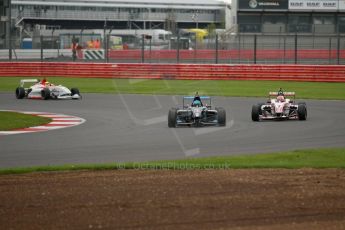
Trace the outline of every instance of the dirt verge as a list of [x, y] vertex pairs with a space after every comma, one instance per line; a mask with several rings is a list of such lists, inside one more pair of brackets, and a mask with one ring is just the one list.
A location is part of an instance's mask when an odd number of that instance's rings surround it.
[[0, 223], [1, 229], [129, 229], [135, 228], [146, 229], [306, 229], [345, 229], [345, 170], [327, 169], [300, 169], [296, 170], [278, 169], [253, 169], [241, 170], [200, 170], [182, 171], [164, 170], [132, 170], [88, 171], [53, 173], [35, 173], [19, 175], [0, 175]]

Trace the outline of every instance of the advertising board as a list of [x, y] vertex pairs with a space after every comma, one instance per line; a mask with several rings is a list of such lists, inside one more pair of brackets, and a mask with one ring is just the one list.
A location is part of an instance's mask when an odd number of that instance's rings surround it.
[[[289, 0], [289, 10], [300, 10], [307, 11], [311, 10], [316, 11], [335, 11], [339, 9], [339, 0]], [[344, 2], [343, 0], [341, 1]]]
[[288, 0], [238, 0], [238, 8], [241, 10], [262, 10], [266, 9], [273, 10], [287, 10], [288, 8]]

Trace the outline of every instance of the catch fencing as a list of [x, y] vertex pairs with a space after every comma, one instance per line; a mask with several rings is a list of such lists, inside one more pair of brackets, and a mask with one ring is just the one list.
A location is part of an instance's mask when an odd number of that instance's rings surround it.
[[[143, 37], [132, 44], [125, 44], [114, 49], [108, 49], [105, 47], [110, 47], [108, 39], [101, 39], [99, 49], [88, 49], [83, 46], [78, 47], [76, 59], [72, 59], [72, 51], [69, 44], [62, 44], [58, 37], [39, 37], [32, 40], [31, 49], [17, 42], [11, 42], [11, 52], [3, 46], [0, 50], [0, 61], [28, 61], [57, 62], [61, 61], [117, 63], [179, 63], [202, 64], [305, 64], [328, 65], [340, 65], [345, 64], [345, 38], [344, 34], [331, 35], [271, 34], [246, 34], [228, 35], [224, 34], [222, 35], [215, 35], [201, 41], [194, 40], [177, 40], [174, 44], [170, 42], [163, 45], [156, 45]], [[0, 44], [7, 44], [6, 41], [0, 39]], [[88, 38], [85, 34], [83, 38]]]

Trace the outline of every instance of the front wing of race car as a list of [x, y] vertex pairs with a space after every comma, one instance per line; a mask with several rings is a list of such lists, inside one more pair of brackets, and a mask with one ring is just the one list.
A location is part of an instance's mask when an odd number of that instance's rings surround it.
[[170, 127], [187, 126], [192, 127], [215, 126], [226, 126], [226, 111], [221, 107], [213, 109], [202, 109], [198, 112], [199, 111], [194, 111], [190, 108], [186, 109], [181, 109], [173, 108], [169, 110], [168, 119], [168, 126]]
[[72, 95], [59, 95], [55, 98], [58, 99], [79, 99], [82, 97], [80, 95], [76, 94]]
[[189, 126], [193, 126], [198, 125], [207, 126], [218, 125], [218, 115], [217, 117], [218, 112], [215, 110], [209, 110], [204, 108], [199, 111], [194, 111], [191, 109], [183, 109], [177, 110], [176, 125], [177, 126], [182, 126], [186, 125]]
[[270, 104], [264, 105], [266, 104], [263, 104], [253, 105], [252, 110], [252, 120], [254, 121], [267, 120], [306, 120], [307, 114], [306, 104], [305, 103], [301, 103], [299, 104], [292, 104], [288, 106], [287, 107], [282, 113], [278, 113], [272, 112], [272, 108]]
[[298, 116], [294, 115], [283, 115], [285, 114], [277, 115], [273, 115], [269, 114], [271, 115], [265, 115], [267, 116], [260, 115], [260, 119], [263, 120], [283, 120], [294, 119], [298, 119]]
[[281, 113], [272, 113], [272, 109], [271, 105], [262, 105], [260, 109], [261, 111], [260, 115], [260, 119], [265, 120], [275, 120], [294, 119], [298, 119], [297, 108], [299, 107], [296, 105], [290, 105], [286, 106], [287, 108]]

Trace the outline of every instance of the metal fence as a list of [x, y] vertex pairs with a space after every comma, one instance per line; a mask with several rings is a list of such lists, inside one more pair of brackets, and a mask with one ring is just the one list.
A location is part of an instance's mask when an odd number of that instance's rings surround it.
[[17, 40], [10, 43], [5, 40], [0, 40], [0, 61], [67, 61], [129, 63], [206, 63], [233, 64], [254, 64], [258, 63], [269, 64], [345, 64], [345, 35], [285, 35], [281, 34], [273, 35], [237, 34], [239, 35], [217, 35], [201, 41], [193, 40], [182, 37], [177, 37], [164, 44], [156, 44], [146, 37], [141, 37], [135, 40], [130, 44], [121, 44], [115, 47], [111, 42], [109, 35], [104, 38], [100, 37], [100, 46], [96, 48], [89, 48], [82, 44], [86, 44], [88, 39], [92, 39], [92, 36], [86, 35], [79, 41], [79, 45], [75, 50], [76, 58], [73, 59], [72, 44], [62, 41], [60, 37], [50, 36], [37, 36], [32, 39], [23, 40], [19, 42]]

